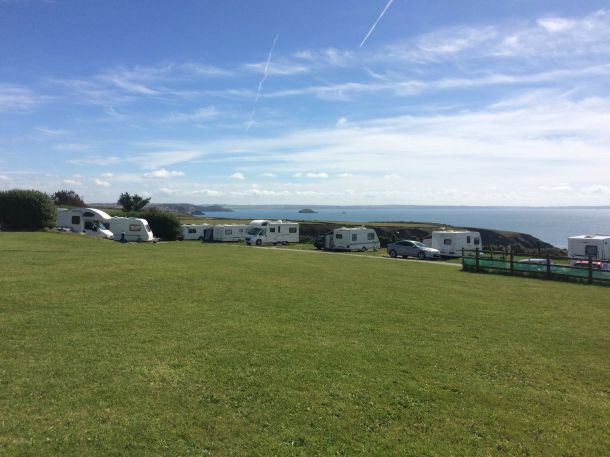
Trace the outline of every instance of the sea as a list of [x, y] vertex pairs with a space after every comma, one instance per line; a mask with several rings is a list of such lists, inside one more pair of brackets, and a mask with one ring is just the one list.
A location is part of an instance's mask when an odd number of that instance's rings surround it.
[[595, 233], [610, 234], [610, 207], [594, 208], [578, 207], [562, 208], [552, 207], [443, 207], [425, 206], [403, 207], [306, 207], [313, 209], [316, 213], [298, 213], [303, 207], [234, 207], [227, 205], [234, 212], [210, 212], [205, 215], [209, 217], [223, 217], [241, 219], [271, 219], [298, 220], [339, 221], [356, 223], [397, 221], [408, 222], [430, 222], [462, 227], [471, 227], [522, 232], [532, 235], [557, 247], [567, 248], [567, 240], [570, 236]]

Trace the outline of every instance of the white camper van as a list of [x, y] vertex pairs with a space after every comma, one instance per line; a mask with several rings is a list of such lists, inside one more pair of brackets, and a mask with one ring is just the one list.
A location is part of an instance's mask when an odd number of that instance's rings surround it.
[[438, 250], [443, 257], [461, 257], [463, 248], [466, 256], [475, 256], [475, 252], [477, 248], [481, 251], [482, 247], [481, 237], [479, 232], [467, 231], [433, 231], [431, 239], [431, 247]]
[[[568, 240], [568, 256], [574, 258], [581, 258], [586, 261], [590, 256], [593, 260], [610, 261], [610, 235], [597, 234], [593, 235], [584, 235], [569, 237]], [[577, 260], [571, 260], [572, 265]]]
[[380, 242], [375, 230], [364, 227], [358, 227], [350, 228], [345, 227], [334, 229], [325, 236], [325, 249], [332, 250], [359, 251], [376, 250], [380, 249]]
[[103, 223], [111, 219], [111, 216], [100, 210], [92, 208], [78, 208], [68, 209], [58, 208], [56, 226], [60, 229], [67, 230], [92, 236], [100, 237], [109, 239], [113, 239], [113, 233], [104, 227]]
[[299, 224], [295, 222], [291, 222], [279, 220], [275, 221], [267, 220], [252, 220], [249, 226], [245, 240], [248, 245], [276, 244], [299, 243]]
[[120, 240], [123, 233], [125, 233], [125, 237], [127, 241], [131, 241], [144, 242], [153, 241], [154, 237], [149, 225], [145, 219], [129, 217], [112, 217], [110, 220], [105, 222], [104, 226], [112, 232], [115, 240]]
[[243, 241], [245, 238], [248, 225], [233, 224], [235, 225], [215, 225], [213, 228], [213, 233], [212, 237], [213, 241], [230, 242]]
[[213, 226], [209, 224], [184, 224], [181, 226], [182, 230], [182, 239], [187, 240], [198, 240], [202, 241], [211, 240], [213, 233]]

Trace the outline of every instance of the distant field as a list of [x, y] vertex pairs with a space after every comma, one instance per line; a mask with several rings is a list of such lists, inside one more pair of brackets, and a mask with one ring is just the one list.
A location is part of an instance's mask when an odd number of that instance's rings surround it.
[[94, 456], [155, 455], [239, 456], [386, 455], [433, 456], [487, 455], [606, 456], [609, 448], [610, 342], [610, 297], [608, 288], [461, 272], [459, 268], [424, 262], [385, 261], [360, 255], [298, 252], [287, 250], [189, 242], [125, 245], [66, 233], [0, 234], [0, 455]]

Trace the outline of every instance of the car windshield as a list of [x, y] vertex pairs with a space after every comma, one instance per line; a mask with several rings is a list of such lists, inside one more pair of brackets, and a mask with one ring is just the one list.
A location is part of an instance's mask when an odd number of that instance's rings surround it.
[[420, 242], [412, 241], [414, 242], [412, 242], [414, 246], [421, 248], [425, 248], [427, 246]]
[[256, 228], [252, 228], [247, 231], [247, 234], [252, 235], [257, 235], [261, 233], [262, 229], [257, 227]]

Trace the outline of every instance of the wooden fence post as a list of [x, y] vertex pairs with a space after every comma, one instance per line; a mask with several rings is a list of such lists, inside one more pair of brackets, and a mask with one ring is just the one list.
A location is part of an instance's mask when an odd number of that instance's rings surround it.
[[462, 249], [462, 270], [466, 269], [465, 268], [465, 251], [463, 247]]
[[477, 246], [475, 253], [476, 267], [476, 271], [479, 272], [480, 270], [480, 260], [479, 249]]
[[510, 262], [510, 274], [513, 275], [514, 273], [514, 249], [512, 245], [510, 247], [510, 258], [509, 256]]
[[547, 251], [546, 274], [549, 279], [551, 276], [551, 262], [550, 253], [548, 252]]
[[593, 283], [593, 267], [592, 263], [593, 259], [592, 256], [589, 256], [588, 261], [588, 283], [591, 284]]

